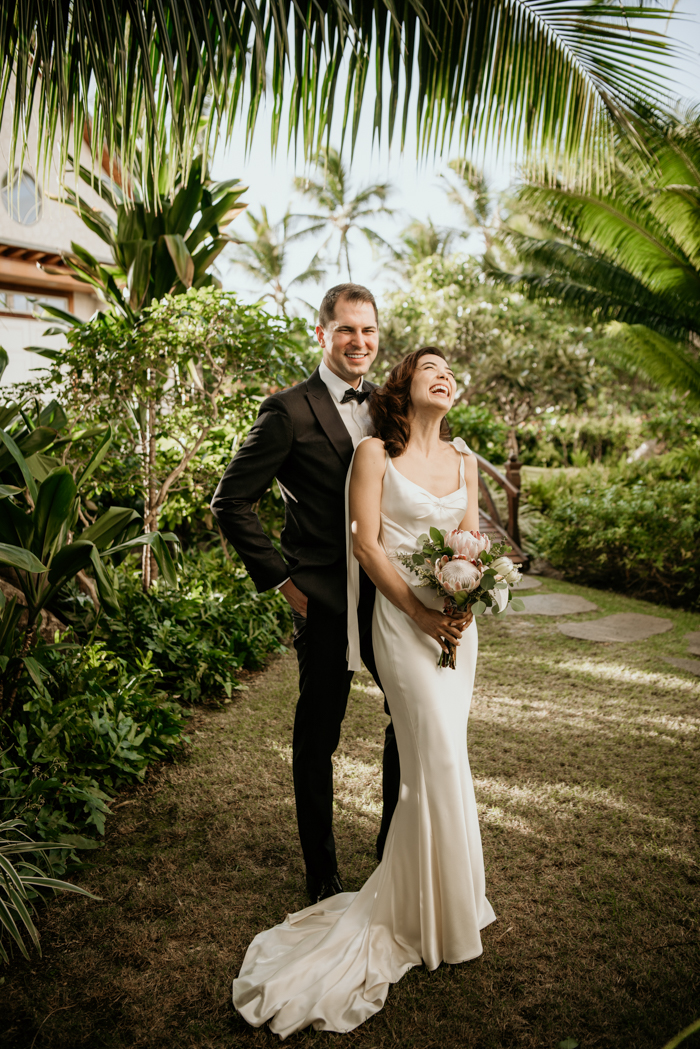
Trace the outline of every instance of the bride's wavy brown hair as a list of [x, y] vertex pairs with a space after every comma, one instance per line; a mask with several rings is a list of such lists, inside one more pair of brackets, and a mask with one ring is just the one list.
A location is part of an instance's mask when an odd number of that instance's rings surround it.
[[[446, 360], [443, 350], [433, 346], [425, 346], [409, 354], [393, 368], [383, 386], [374, 390], [368, 402], [369, 410], [373, 425], [374, 435], [383, 441], [386, 449], [391, 458], [399, 457], [405, 451], [410, 435], [409, 409], [411, 403], [410, 394], [413, 378], [420, 358], [426, 355], [435, 355]], [[440, 435], [441, 440], [449, 441], [451, 436], [448, 421], [444, 417], [441, 422]]]

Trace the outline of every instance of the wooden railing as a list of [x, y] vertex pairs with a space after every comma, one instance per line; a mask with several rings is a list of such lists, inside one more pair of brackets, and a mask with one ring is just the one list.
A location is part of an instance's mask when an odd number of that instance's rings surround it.
[[[512, 551], [510, 555], [515, 562], [527, 566], [529, 559], [527, 554], [522, 550], [518, 518], [521, 481], [520, 477], [521, 465], [514, 453], [507, 462], [505, 476], [495, 467], [480, 455], [474, 452], [479, 468], [478, 474], [480, 494], [486, 508], [480, 507], [480, 530], [493, 535], [497, 535], [511, 543]], [[508, 512], [508, 519], [504, 524], [484, 475], [492, 479], [506, 493]]]

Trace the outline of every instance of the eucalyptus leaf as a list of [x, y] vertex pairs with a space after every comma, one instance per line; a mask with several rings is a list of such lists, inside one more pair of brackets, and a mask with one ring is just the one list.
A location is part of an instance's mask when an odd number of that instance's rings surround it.
[[474, 616], [479, 616], [483, 614], [486, 610], [486, 604], [481, 600], [477, 600], [471, 607], [472, 612]]

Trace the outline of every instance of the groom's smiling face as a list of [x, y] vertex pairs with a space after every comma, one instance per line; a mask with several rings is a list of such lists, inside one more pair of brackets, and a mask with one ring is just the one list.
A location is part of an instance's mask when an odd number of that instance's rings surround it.
[[332, 372], [356, 389], [378, 354], [378, 327], [373, 304], [366, 302], [349, 300], [342, 298], [335, 303], [334, 316], [326, 327], [317, 326], [316, 334], [323, 351], [323, 361]]

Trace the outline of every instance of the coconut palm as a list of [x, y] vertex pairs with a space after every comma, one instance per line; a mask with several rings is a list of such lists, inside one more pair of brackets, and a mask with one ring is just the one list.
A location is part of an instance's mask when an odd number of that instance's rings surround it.
[[380, 183], [369, 185], [359, 190], [355, 195], [351, 195], [348, 171], [337, 150], [331, 147], [322, 149], [318, 159], [319, 180], [303, 177], [295, 178], [295, 188], [303, 195], [313, 200], [317, 207], [318, 211], [298, 216], [331, 228], [330, 232], [319, 253], [321, 258], [337, 235], [338, 250], [335, 264], [339, 271], [344, 260], [349, 280], [352, 280], [350, 261], [349, 236], [352, 231], [358, 231], [375, 247], [389, 248], [388, 243], [377, 233], [362, 222], [381, 214], [392, 215], [393, 211], [385, 203], [392, 190], [390, 183]]
[[317, 231], [320, 225], [292, 232], [295, 219], [288, 211], [277, 224], [270, 224], [266, 207], [262, 206], [260, 219], [250, 212], [246, 213], [255, 237], [250, 240], [240, 239], [235, 242], [236, 247], [231, 256], [233, 263], [241, 268], [259, 285], [267, 289], [262, 296], [262, 300], [270, 299], [275, 303], [278, 314], [288, 316], [289, 303], [294, 299], [313, 309], [305, 300], [289, 295], [293, 285], [319, 281], [326, 275], [316, 254], [305, 270], [293, 278], [285, 280], [290, 244]]
[[611, 180], [594, 193], [575, 183], [547, 185], [545, 181], [530, 180], [519, 193], [519, 201], [533, 226], [527, 234], [511, 229], [504, 237], [523, 262], [524, 273], [494, 273], [497, 279], [526, 288], [531, 296], [559, 300], [599, 320], [615, 321], [618, 338], [611, 343], [610, 351], [625, 367], [643, 370], [653, 381], [700, 398], [700, 107], [648, 126], [641, 147], [623, 135], [617, 136]]
[[461, 231], [450, 227], [436, 227], [429, 216], [426, 223], [415, 219], [401, 232], [399, 248], [393, 250], [393, 266], [401, 271], [410, 273], [416, 265], [428, 258], [435, 256], [443, 258], [447, 255], [454, 241], [462, 236]]
[[[89, 119], [96, 133], [91, 136], [94, 166], [101, 164], [104, 140], [111, 156], [119, 155], [128, 178], [138, 139], [147, 144], [154, 172], [164, 151], [171, 152], [186, 175], [190, 158], [216, 140], [222, 127], [230, 137], [235, 117], [246, 103], [248, 135], [252, 134], [260, 102], [269, 85], [275, 104], [275, 139], [281, 130], [280, 112], [289, 112], [289, 133], [301, 137], [306, 156], [316, 155], [335, 120], [357, 140], [370, 67], [377, 72], [372, 85], [373, 133], [388, 132], [390, 141], [399, 117], [402, 145], [413, 108], [421, 150], [442, 150], [451, 139], [478, 146], [492, 131], [523, 149], [544, 149], [553, 167], [566, 155], [598, 156], [611, 123], [635, 124], [636, 98], [659, 99], [663, 59], [669, 47], [663, 36], [673, 0], [468, 0], [424, 4], [422, 0], [337, 0], [299, 5], [286, 0], [201, 0], [196, 5], [172, 0], [79, 0], [4, 0], [0, 17], [0, 117], [12, 110], [13, 144], [29, 142], [31, 115], [35, 111], [40, 124], [38, 140], [44, 161], [52, 160], [57, 142], [59, 167], [65, 168], [69, 150], [77, 155]], [[173, 187], [153, 182], [156, 195]]]

